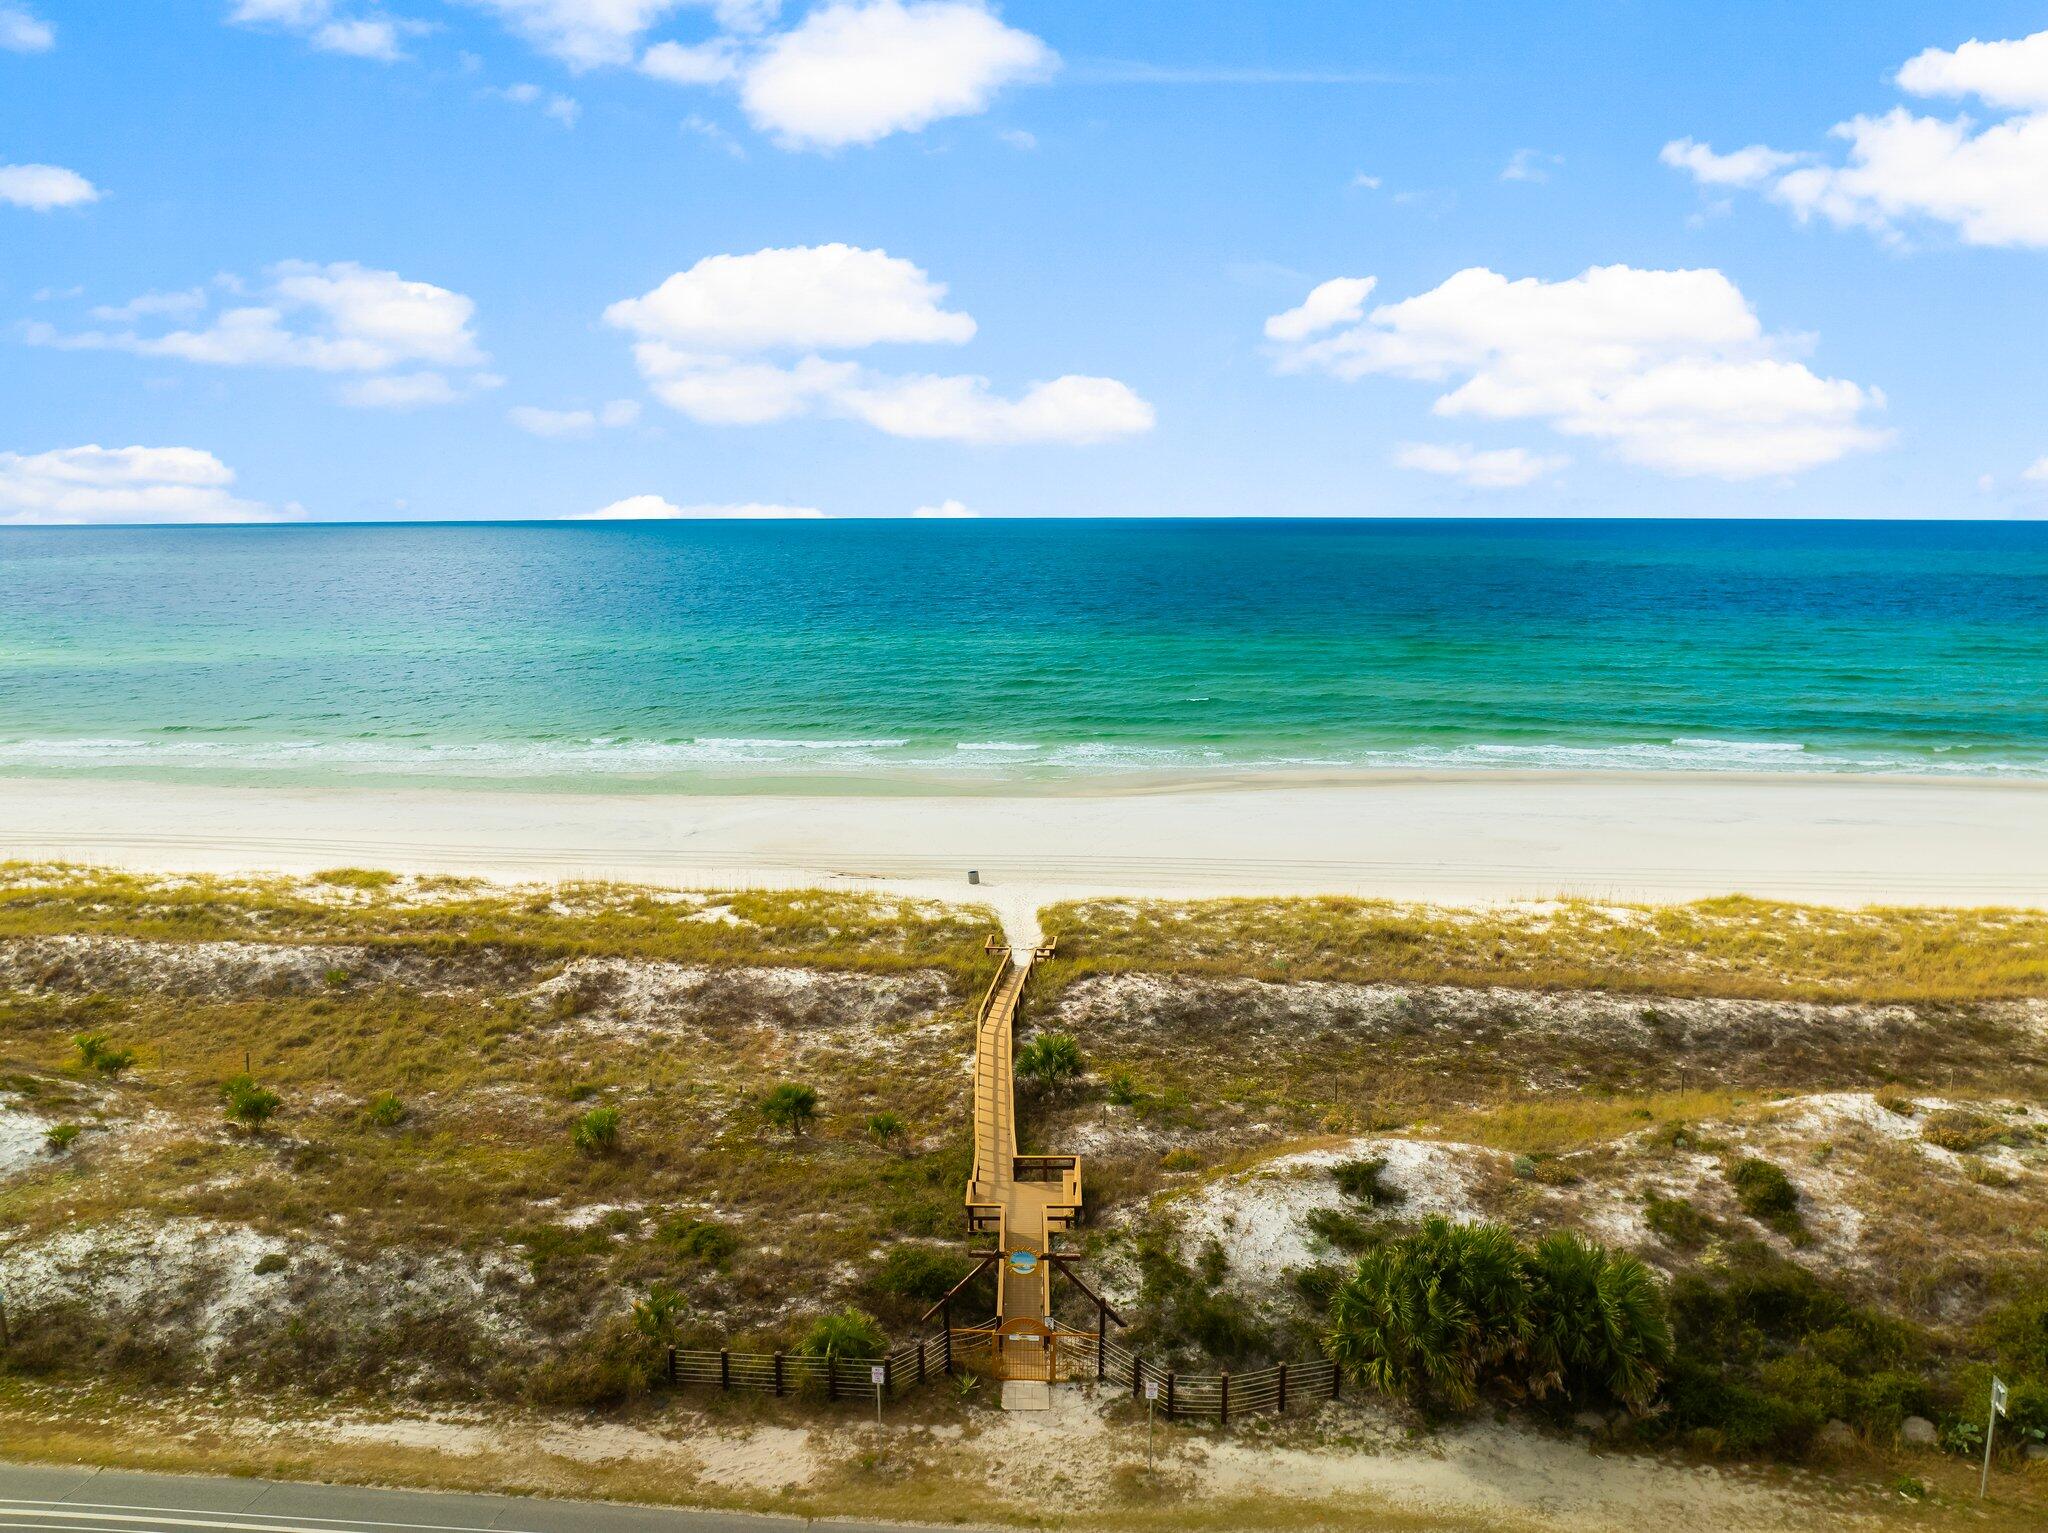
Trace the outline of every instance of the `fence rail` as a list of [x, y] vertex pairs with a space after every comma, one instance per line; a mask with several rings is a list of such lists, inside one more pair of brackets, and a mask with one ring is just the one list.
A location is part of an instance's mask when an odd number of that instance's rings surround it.
[[1157, 1406], [1168, 1419], [1213, 1419], [1226, 1426], [1234, 1416], [1283, 1412], [1291, 1407], [1341, 1398], [1342, 1370], [1328, 1359], [1286, 1363], [1241, 1374], [1189, 1375], [1166, 1369], [1111, 1341], [1101, 1344], [1098, 1377], [1129, 1389], [1134, 1398], [1145, 1399], [1148, 1385], [1157, 1385]]
[[[1058, 1377], [1065, 1380], [1096, 1379], [1129, 1391], [1133, 1399], [1147, 1399], [1147, 1386], [1157, 1386], [1156, 1406], [1168, 1420], [1214, 1420], [1224, 1425], [1239, 1416], [1278, 1413], [1342, 1396], [1342, 1370], [1328, 1359], [1286, 1363], [1239, 1374], [1184, 1374], [1164, 1367], [1112, 1341], [1062, 1327], [1058, 1336]], [[783, 1353], [768, 1354], [670, 1348], [666, 1375], [671, 1386], [872, 1401], [875, 1390], [873, 1367], [883, 1368], [882, 1396], [891, 1401], [958, 1366], [984, 1372], [989, 1344], [978, 1332], [962, 1332], [957, 1355], [952, 1331], [900, 1345], [881, 1359], [826, 1359]]]
[[872, 1369], [882, 1367], [882, 1397], [893, 1400], [932, 1377], [951, 1371], [950, 1338], [945, 1333], [903, 1344], [881, 1358], [821, 1358], [778, 1352], [771, 1354], [668, 1348], [665, 1377], [672, 1386], [760, 1392], [781, 1396], [807, 1393], [828, 1398], [872, 1399], [876, 1388]]

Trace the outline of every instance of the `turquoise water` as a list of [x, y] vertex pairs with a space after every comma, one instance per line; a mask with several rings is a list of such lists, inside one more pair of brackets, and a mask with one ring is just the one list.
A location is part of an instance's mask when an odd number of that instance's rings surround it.
[[1426, 768], [1843, 771], [2048, 776], [2048, 526], [2001, 524], [1046, 521], [0, 530], [0, 773], [247, 782], [361, 782], [595, 789], [984, 787], [1105, 775]]

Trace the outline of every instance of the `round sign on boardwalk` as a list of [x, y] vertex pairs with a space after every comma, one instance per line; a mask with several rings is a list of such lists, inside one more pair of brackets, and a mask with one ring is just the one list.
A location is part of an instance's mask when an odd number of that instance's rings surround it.
[[1015, 1274], [1027, 1276], [1035, 1272], [1039, 1259], [1036, 1253], [1028, 1250], [1018, 1250], [1011, 1253], [1008, 1259], [1009, 1268]]

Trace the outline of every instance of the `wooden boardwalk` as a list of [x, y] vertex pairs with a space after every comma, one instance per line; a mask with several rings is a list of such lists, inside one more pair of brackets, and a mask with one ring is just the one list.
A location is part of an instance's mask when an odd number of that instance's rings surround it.
[[1050, 954], [1051, 949], [1016, 948], [1004, 951], [1001, 967], [983, 1001], [977, 1027], [974, 1085], [974, 1167], [965, 1198], [970, 1236], [993, 1235], [997, 1294], [996, 1329], [1045, 1334], [1052, 1310], [1050, 1284], [1055, 1236], [1075, 1223], [1082, 1203], [1080, 1164], [1074, 1155], [1019, 1155], [1013, 1066], [1016, 1016], [1034, 963]]

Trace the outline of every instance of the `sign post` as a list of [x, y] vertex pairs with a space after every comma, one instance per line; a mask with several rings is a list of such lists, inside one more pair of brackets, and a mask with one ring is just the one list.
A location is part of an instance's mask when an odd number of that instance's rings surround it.
[[1155, 1413], [1160, 1387], [1157, 1381], [1147, 1381], [1145, 1385], [1145, 1397], [1147, 1401], [1148, 1431], [1147, 1467], [1149, 1476], [1154, 1471], [1154, 1459]]
[[1990, 1405], [1987, 1422], [1985, 1452], [1980, 1480], [1980, 1500], [1988, 1493], [1988, 1478], [1991, 1461], [1996, 1420], [2006, 1412], [2008, 1393], [2006, 1384], [1994, 1375], [1990, 1387]]
[[876, 1416], [878, 1436], [882, 1428], [882, 1404], [883, 1392], [886, 1376], [886, 1370], [884, 1365], [871, 1365], [871, 1381], [875, 1390]]

